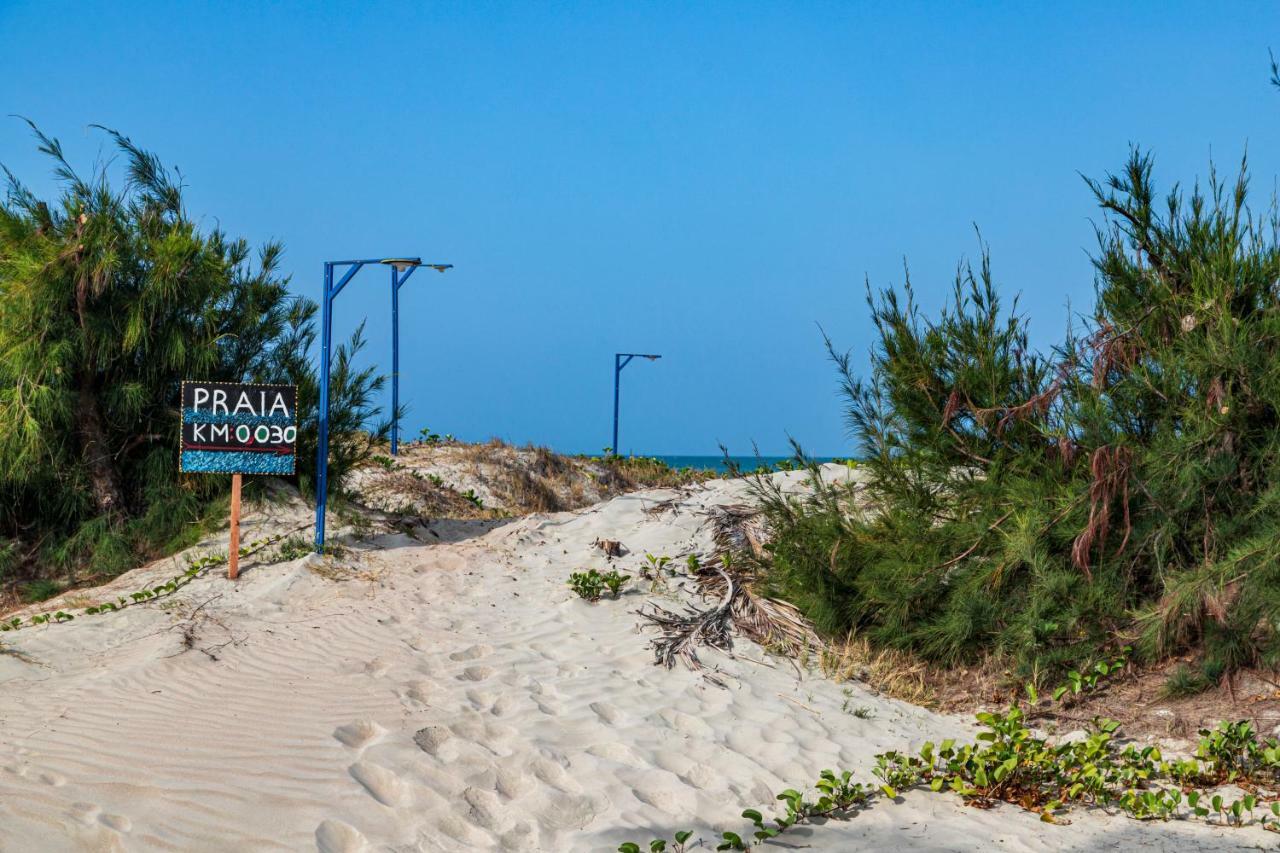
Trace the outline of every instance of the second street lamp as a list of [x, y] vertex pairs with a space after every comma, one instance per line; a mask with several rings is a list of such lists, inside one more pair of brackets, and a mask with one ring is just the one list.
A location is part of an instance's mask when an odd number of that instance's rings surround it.
[[611, 451], [614, 455], [621, 455], [618, 447], [619, 423], [620, 379], [621, 372], [633, 358], [640, 357], [653, 361], [663, 357], [657, 354], [625, 353], [615, 353], [615, 370], [613, 420], [613, 429]]

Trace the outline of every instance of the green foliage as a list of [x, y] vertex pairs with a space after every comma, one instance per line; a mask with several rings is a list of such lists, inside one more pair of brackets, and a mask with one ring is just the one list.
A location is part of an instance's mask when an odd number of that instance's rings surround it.
[[714, 472], [690, 468], [675, 468], [663, 460], [655, 457], [635, 456], [620, 456], [612, 452], [610, 448], [604, 448], [604, 453], [598, 460], [612, 472], [631, 484], [655, 487], [662, 486], [677, 486], [706, 481], [717, 476]]
[[23, 600], [29, 603], [40, 602], [58, 595], [63, 589], [62, 585], [55, 581], [45, 579], [41, 579], [24, 584], [21, 589], [21, 593]]
[[571, 574], [567, 584], [582, 598], [589, 601], [595, 601], [600, 598], [604, 590], [608, 589], [615, 600], [619, 597], [621, 588], [630, 579], [629, 575], [621, 574], [613, 569], [606, 573], [601, 573], [595, 569], [591, 569], [586, 572], [576, 572]]
[[[199, 558], [188, 558], [186, 570], [165, 582], [142, 588], [125, 596], [119, 596], [115, 602], [108, 601], [84, 608], [80, 615], [91, 616], [115, 612], [122, 609], [172, 595], [211, 568], [225, 564], [229, 558], [224, 553], [212, 553]], [[31, 616], [25, 624], [19, 616], [0, 623], [0, 633], [53, 622], [58, 623], [74, 620], [75, 615], [62, 611], [43, 613]], [[251, 555], [282, 540], [283, 536], [278, 534], [253, 541], [248, 547], [241, 548], [239, 552], [242, 557]]]
[[274, 562], [289, 562], [310, 555], [314, 549], [312, 544], [301, 538], [294, 536], [286, 539], [280, 543]]
[[651, 853], [686, 853], [686, 843], [692, 835], [692, 831], [680, 831], [675, 833], [670, 848], [666, 839], [653, 839], [645, 849], [635, 842], [624, 842], [618, 849], [619, 853], [640, 853], [646, 849]]
[[[57, 141], [35, 130], [39, 150], [50, 157], [63, 191], [57, 200], [40, 200], [6, 169], [7, 193], [0, 207], [0, 568], [6, 576], [46, 577], [62, 572], [71, 582], [116, 574], [147, 559], [188, 544], [212, 505], [226, 493], [227, 477], [179, 475], [177, 461], [181, 379], [286, 382], [299, 385], [299, 482], [307, 490], [316, 449], [317, 380], [312, 359], [316, 305], [289, 293], [288, 279], [277, 271], [284, 248], [271, 242], [257, 250], [215, 228], [206, 232], [184, 209], [182, 178], [121, 134], [105, 131], [122, 155], [126, 179], [113, 189], [104, 167], [85, 177], [75, 172]], [[386, 431], [374, 402], [383, 380], [352, 362], [364, 342], [358, 330], [333, 359], [330, 482], [335, 488]]]
[[1100, 661], [1081, 672], [1073, 669], [1066, 673], [1066, 681], [1055, 688], [1052, 695], [1054, 702], [1060, 701], [1069, 696], [1073, 698], [1097, 691], [1100, 684], [1105, 684], [1107, 679], [1122, 670], [1127, 664], [1127, 656], [1131, 649], [1123, 646], [1115, 660], [1107, 661]]
[[[797, 825], [827, 819], [847, 819], [882, 798], [893, 801], [907, 789], [922, 788], [937, 793], [952, 793], [981, 808], [1004, 801], [1040, 815], [1042, 822], [1057, 823], [1071, 804], [1117, 809], [1138, 820], [1203, 819], [1236, 828], [1256, 821], [1262, 828], [1280, 833], [1280, 801], [1261, 789], [1274, 790], [1280, 782], [1280, 744], [1274, 739], [1259, 740], [1249, 723], [1221, 723], [1216, 729], [1203, 731], [1195, 759], [1166, 760], [1156, 746], [1121, 745], [1118, 721], [1095, 718], [1085, 739], [1055, 744], [1036, 736], [1025, 724], [1022, 709], [1012, 705], [1005, 713], [977, 713], [982, 729], [972, 744], [926, 742], [916, 754], [893, 751], [878, 754], [871, 774], [878, 780], [874, 788], [852, 780], [853, 772], [823, 770], [814, 786], [818, 796], [810, 802], [799, 790], [787, 789], [777, 795], [785, 810], [770, 823], [757, 808], [742, 811], [753, 829], [748, 839], [732, 830], [723, 832], [717, 850], [745, 850], [768, 842]], [[1196, 786], [1219, 786], [1229, 781], [1246, 790], [1243, 796], [1229, 802], [1220, 793], [1198, 790]], [[630, 841], [618, 850], [635, 851], [642, 849]]]
[[1127, 642], [1149, 659], [1196, 649], [1224, 670], [1280, 660], [1280, 348], [1280, 250], [1274, 226], [1278, 211], [1249, 212], [1246, 174], [1158, 199], [1149, 158], [1135, 151], [1122, 172], [1089, 185], [1104, 215], [1098, 230], [1094, 316], [1046, 356], [1031, 350], [1026, 319], [1002, 300], [984, 247], [978, 267], [961, 266], [948, 301], [936, 317], [926, 317], [910, 285], [867, 295], [877, 334], [867, 378], [856, 377], [851, 357], [827, 345], [843, 380], [851, 429], [861, 448], [859, 487], [821, 483], [814, 497], [790, 496], [760, 477], [756, 487], [775, 532], [765, 584], [768, 593], [794, 602], [826, 633], [843, 636], [853, 629], [884, 646], [899, 647], [944, 664], [996, 655], [1012, 660], [1018, 675], [1078, 671], [1083, 690], [1090, 666]]

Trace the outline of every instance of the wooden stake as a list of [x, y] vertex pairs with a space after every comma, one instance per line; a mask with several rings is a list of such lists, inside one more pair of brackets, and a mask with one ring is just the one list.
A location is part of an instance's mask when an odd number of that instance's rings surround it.
[[238, 578], [240, 541], [240, 519], [241, 487], [242, 475], [237, 473], [232, 476], [232, 486], [230, 508], [230, 538], [228, 572], [228, 578], [234, 580]]

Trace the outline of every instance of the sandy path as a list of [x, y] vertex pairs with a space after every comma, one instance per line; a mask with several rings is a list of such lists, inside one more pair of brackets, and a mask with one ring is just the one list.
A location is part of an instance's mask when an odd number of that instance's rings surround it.
[[[452, 544], [425, 545], [403, 536], [380, 537], [359, 554], [354, 570], [316, 572], [314, 558], [248, 570], [234, 587], [218, 576], [196, 581], [172, 603], [3, 635], [12, 654], [0, 656], [0, 851], [115, 850], [614, 850], [619, 842], [686, 827], [709, 840], [722, 829], [742, 830], [741, 809], [771, 804], [774, 792], [809, 782], [825, 767], [855, 769], [864, 780], [873, 753], [971, 733], [969, 724], [798, 672], [784, 661], [767, 664], [760, 648], [741, 642], [736, 661], [708, 653], [730, 686], [718, 689], [688, 671], [655, 669], [633, 611], [645, 598], [640, 592], [591, 606], [572, 597], [563, 583], [570, 570], [603, 564], [591, 543], [598, 537], [620, 538], [632, 552], [620, 564], [634, 569], [646, 551], [677, 557], [710, 545], [701, 510], [712, 503], [742, 501], [741, 483], [720, 482], [682, 494], [674, 512], [649, 515], [644, 510], [675, 492], [632, 494], [578, 513], [527, 518]], [[850, 821], [795, 832], [792, 843], [829, 850], [960, 850], [1273, 849], [1273, 836], [1257, 830], [1223, 831], [1187, 824], [1148, 825], [1100, 814], [1077, 813], [1071, 827], [1048, 826], [1014, 809], [974, 810], [949, 797], [910, 793], [902, 803], [880, 805]], [[194, 648], [184, 649], [182, 628], [195, 624]], [[868, 708], [866, 720], [846, 708]]]

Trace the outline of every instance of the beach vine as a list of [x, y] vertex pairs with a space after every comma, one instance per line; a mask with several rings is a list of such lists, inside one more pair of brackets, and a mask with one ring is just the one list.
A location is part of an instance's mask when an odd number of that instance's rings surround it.
[[[80, 616], [93, 616], [114, 612], [172, 595], [212, 568], [226, 563], [228, 558], [225, 553], [217, 552], [188, 560], [187, 568], [165, 582], [144, 587], [126, 595], [118, 596], [115, 601], [107, 601], [83, 608], [77, 608]], [[41, 625], [65, 623], [76, 619], [76, 613], [60, 609], [55, 611], [33, 614], [24, 621], [21, 617], [14, 617], [0, 622], [0, 632], [8, 632]], [[282, 533], [255, 540], [240, 548], [239, 553], [241, 557], [247, 557], [283, 540], [282, 553], [296, 556], [296, 546]], [[288, 532], [294, 533], [308, 525], [304, 525]]]
[[[982, 728], [973, 743], [927, 742], [915, 753], [889, 751], [875, 755], [874, 783], [853, 782], [853, 772], [824, 770], [813, 786], [818, 795], [812, 801], [793, 788], [778, 794], [784, 811], [769, 822], [759, 809], [745, 809], [742, 814], [752, 828], [722, 833], [716, 850], [745, 850], [815, 819], [845, 819], [883, 799], [898, 801], [902, 792], [917, 789], [960, 796], [968, 805], [986, 809], [999, 802], [1014, 804], [1052, 824], [1070, 824], [1065, 816], [1072, 806], [1113, 808], [1137, 820], [1202, 820], [1213, 825], [1239, 828], [1253, 823], [1268, 831], [1280, 832], [1280, 740], [1259, 737], [1250, 721], [1221, 722], [1213, 729], [1203, 729], [1193, 757], [1165, 759], [1158, 746], [1121, 745], [1119, 722], [1096, 716], [1082, 739], [1053, 743], [1026, 727], [1024, 710], [1015, 703], [1002, 713], [981, 712], [975, 716]], [[620, 845], [619, 853], [634, 853], [643, 849], [634, 841]], [[1229, 798], [1217, 789], [1230, 785], [1243, 793]], [[647, 850], [666, 851], [664, 840], [654, 839]], [[676, 835], [681, 846], [693, 833], [684, 830]]]

